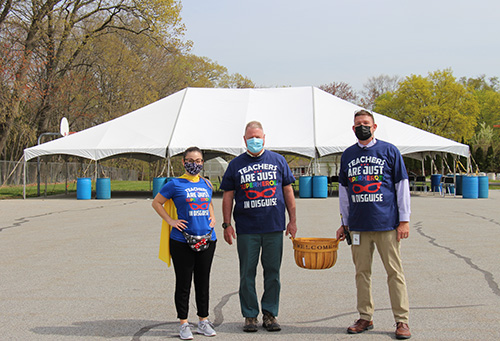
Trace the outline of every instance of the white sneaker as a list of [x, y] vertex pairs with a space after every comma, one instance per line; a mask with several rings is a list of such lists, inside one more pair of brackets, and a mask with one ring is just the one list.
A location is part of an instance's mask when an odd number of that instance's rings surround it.
[[193, 339], [193, 335], [190, 328], [192, 325], [187, 324], [189, 323], [185, 323], [180, 326], [180, 331], [179, 335], [182, 340], [191, 340]]
[[216, 334], [215, 330], [213, 329], [214, 327], [212, 323], [207, 318], [206, 320], [200, 321], [199, 320], [197, 331], [198, 334], [202, 334], [205, 336], [215, 336]]

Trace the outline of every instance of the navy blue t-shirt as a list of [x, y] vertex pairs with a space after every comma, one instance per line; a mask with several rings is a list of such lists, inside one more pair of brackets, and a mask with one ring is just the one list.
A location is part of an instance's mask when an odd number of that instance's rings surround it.
[[[203, 235], [208, 234], [212, 229], [212, 239], [216, 240], [215, 231], [209, 226], [210, 222], [209, 217], [210, 217], [209, 206], [211, 202], [212, 194], [212, 188], [202, 179], [195, 183], [183, 178], [174, 178], [165, 184], [161, 189], [159, 193], [167, 199], [172, 199], [176, 207], [178, 218], [187, 221], [185, 232], [192, 235]], [[181, 232], [173, 227], [169, 238], [182, 242], [186, 242], [185, 238]]]
[[283, 194], [283, 187], [292, 184], [295, 179], [284, 157], [277, 153], [266, 150], [258, 157], [252, 157], [246, 153], [241, 154], [230, 162], [222, 180], [220, 188], [225, 191], [234, 191], [235, 204], [233, 212], [237, 234], [250, 234], [275, 232], [285, 230], [285, 202]]
[[348, 188], [349, 206], [349, 217], [348, 226], [351, 231], [386, 231], [394, 229], [399, 225], [399, 214], [395, 184], [408, 177], [402, 156], [397, 148], [393, 145], [378, 139], [375, 144], [368, 148], [362, 148], [357, 144], [346, 149], [342, 155], [339, 177], [339, 183]]

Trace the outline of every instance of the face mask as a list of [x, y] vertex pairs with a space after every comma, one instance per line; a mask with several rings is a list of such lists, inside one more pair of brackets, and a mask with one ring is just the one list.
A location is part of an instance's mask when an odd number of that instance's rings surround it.
[[371, 127], [369, 126], [360, 125], [355, 127], [355, 134], [357, 138], [361, 141], [363, 141], [367, 140], [372, 136], [371, 131]]
[[190, 163], [191, 162], [185, 162], [184, 165], [184, 167], [187, 173], [192, 175], [196, 175], [200, 173], [203, 168], [203, 164], [199, 164], [194, 162]]
[[262, 138], [251, 138], [246, 141], [247, 143], [247, 147], [248, 151], [254, 154], [257, 154], [261, 152], [263, 148], [263, 142], [264, 142]]

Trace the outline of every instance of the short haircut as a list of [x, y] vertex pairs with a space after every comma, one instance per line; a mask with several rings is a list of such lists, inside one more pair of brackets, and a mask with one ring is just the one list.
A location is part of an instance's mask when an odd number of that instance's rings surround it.
[[263, 130], [262, 124], [258, 121], [251, 121], [249, 122], [248, 122], [245, 128], [245, 132], [250, 128], [257, 128]]
[[375, 123], [374, 115], [369, 111], [364, 109], [359, 110], [355, 111], [354, 119], [359, 116], [368, 116], [372, 118], [373, 123]]
[[201, 149], [195, 146], [192, 147], [190, 147], [186, 149], [183, 153], [183, 159], [185, 160], [187, 154], [191, 152], [199, 152], [202, 156], [203, 159], [203, 153]]

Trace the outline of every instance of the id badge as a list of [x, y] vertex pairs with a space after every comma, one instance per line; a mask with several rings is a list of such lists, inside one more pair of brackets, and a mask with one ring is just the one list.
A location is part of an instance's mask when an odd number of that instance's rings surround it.
[[351, 232], [352, 241], [352, 245], [360, 245], [360, 233], [358, 232]]

